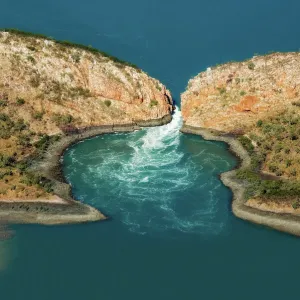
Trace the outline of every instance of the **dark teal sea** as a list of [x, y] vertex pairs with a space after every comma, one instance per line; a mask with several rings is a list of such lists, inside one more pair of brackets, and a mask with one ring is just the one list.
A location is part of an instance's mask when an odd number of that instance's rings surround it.
[[[205, 141], [199, 137], [180, 134], [181, 116], [179, 108], [169, 125], [133, 133], [102, 136], [79, 143], [66, 152], [63, 163], [65, 176], [72, 185], [74, 195], [83, 202], [96, 206], [111, 217], [110, 221], [84, 225], [48, 227], [34, 225], [14, 226], [16, 234], [12, 240], [0, 243], [0, 300], [120, 300], [158, 300], [229, 299], [234, 300], [297, 299], [300, 270], [300, 239], [248, 223], [234, 217], [231, 211], [231, 192], [220, 183], [219, 174], [236, 166], [237, 162], [223, 143]], [[299, 20], [300, 2], [296, 0], [185, 0], [136, 0], [86, 1], [0, 0], [0, 27], [12, 27], [42, 33], [60, 39], [73, 41], [93, 46], [136, 64], [168, 86], [179, 106], [180, 93], [184, 91], [189, 78], [208, 67], [222, 62], [245, 59], [257, 53], [272, 51], [298, 51], [300, 31]]]

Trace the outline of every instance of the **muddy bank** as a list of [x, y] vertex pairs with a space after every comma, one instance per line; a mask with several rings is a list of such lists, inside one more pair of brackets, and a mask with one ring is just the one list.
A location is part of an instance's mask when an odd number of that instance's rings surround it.
[[[254, 223], [267, 226], [283, 232], [289, 233], [295, 235], [300, 236], [300, 217], [298, 216], [287, 214], [280, 214], [262, 211], [258, 209], [245, 206], [246, 200], [244, 196], [245, 188], [243, 183], [235, 178], [236, 170], [232, 170], [221, 174], [221, 179], [224, 185], [230, 188], [233, 192], [232, 209], [234, 215], [240, 218]], [[240, 161], [239, 168], [245, 168], [249, 166], [251, 162], [250, 157], [247, 152], [242, 146], [239, 141], [232, 136], [230, 136], [218, 131], [183, 125], [181, 132], [188, 134], [193, 134], [202, 136], [205, 140], [212, 140], [225, 142], [229, 145], [229, 149], [235, 154]]]

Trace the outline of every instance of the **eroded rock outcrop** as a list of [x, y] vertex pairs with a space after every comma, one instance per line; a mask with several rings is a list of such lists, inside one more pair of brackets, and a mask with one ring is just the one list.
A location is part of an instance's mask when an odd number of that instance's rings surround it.
[[[260, 224], [264, 224], [277, 229], [300, 235], [300, 124], [300, 53], [275, 53], [270, 55], [254, 57], [247, 61], [230, 63], [208, 69], [189, 81], [187, 92], [182, 94], [182, 112], [184, 120], [183, 132], [199, 134], [217, 140], [225, 141], [243, 162], [239, 169], [222, 174], [221, 178], [224, 184], [232, 189], [234, 195], [232, 209], [237, 216]], [[245, 148], [248, 154], [245, 156]]]
[[184, 120], [188, 125], [214, 129], [226, 132], [245, 131], [250, 128], [259, 120], [267, 117], [286, 108], [299, 99], [300, 85], [300, 53], [275, 53], [264, 56], [258, 56], [243, 62], [234, 62], [207, 69], [189, 81], [188, 88], [186, 92], [182, 94], [182, 112]]
[[69, 186], [61, 182], [59, 158], [68, 145], [82, 139], [104, 133], [139, 130], [139, 126], [155, 126], [170, 122], [173, 105], [171, 94], [165, 86], [136, 67], [93, 48], [67, 42], [56, 41], [43, 36], [12, 30], [2, 30], [0, 34], [0, 205], [0, 218], [18, 222], [53, 224], [92, 221], [106, 218], [95, 209], [73, 201]]
[[[172, 110], [172, 99], [170, 93], [163, 84], [140, 70], [129, 65], [96, 52], [91, 51], [67, 44], [62, 44], [52, 40], [8, 32], [0, 32], [0, 95], [8, 100], [7, 108], [2, 110], [12, 110], [23, 118], [26, 122], [30, 122], [31, 129], [37, 132], [50, 133], [60, 132], [59, 127], [65, 123], [68, 123], [68, 119], [58, 118], [62, 115], [70, 116], [69, 121], [75, 126], [85, 126], [111, 124], [126, 124], [139, 120], [159, 119], [169, 114]], [[24, 100], [24, 105], [17, 105], [18, 98]]]

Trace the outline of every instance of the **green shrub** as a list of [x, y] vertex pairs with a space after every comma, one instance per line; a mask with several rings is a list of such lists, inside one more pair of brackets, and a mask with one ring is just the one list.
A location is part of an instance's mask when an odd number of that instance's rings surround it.
[[72, 98], [76, 97], [77, 96], [90, 97], [91, 95], [91, 93], [89, 89], [87, 89], [80, 87], [74, 87], [70, 88], [70, 94]]
[[107, 107], [110, 107], [111, 105], [111, 101], [109, 100], [105, 100], [104, 103]]
[[51, 144], [59, 140], [61, 136], [57, 135], [50, 136], [46, 134], [44, 135], [42, 135], [39, 141], [35, 142], [35, 144], [34, 145], [39, 152], [40, 153], [42, 153], [46, 151]]
[[295, 200], [292, 204], [293, 209], [295, 209], [295, 210], [299, 208], [300, 207], [300, 203], [299, 199], [297, 200]]
[[45, 112], [40, 111], [42, 112], [34, 112], [33, 114], [33, 118], [36, 120], [42, 120], [44, 113]]
[[274, 173], [278, 170], [278, 166], [274, 165], [270, 165], [269, 168], [269, 170], [273, 173]]
[[238, 139], [239, 141], [246, 150], [251, 154], [254, 152], [254, 147], [251, 141], [248, 137], [244, 136], [240, 136]]
[[1, 180], [6, 176], [12, 176], [13, 174], [13, 172], [11, 171], [2, 171], [4, 172], [0, 172], [0, 180]]
[[9, 116], [7, 115], [8, 114], [0, 113], [0, 121], [2, 121], [6, 122], [6, 121], [10, 120]]
[[225, 93], [226, 93], [226, 88], [224, 87], [220, 88], [217, 88], [218, 92], [219, 90], [220, 95], [221, 95]]
[[7, 105], [7, 101], [5, 100], [1, 100], [0, 98], [0, 107], [6, 107]]
[[151, 108], [158, 105], [158, 101], [154, 99], [153, 98], [150, 102], [150, 106]]
[[51, 181], [46, 178], [42, 176], [30, 173], [25, 173], [22, 178], [21, 182], [29, 186], [36, 185], [42, 188], [47, 192], [49, 193], [53, 191], [53, 185]]
[[30, 140], [30, 136], [26, 134], [22, 134], [18, 135], [18, 145], [24, 146], [25, 147], [29, 147], [31, 145]]
[[19, 107], [20, 106], [24, 104], [25, 104], [25, 100], [21, 98], [17, 98], [16, 103]]
[[248, 68], [251, 70], [254, 70], [255, 68], [255, 64], [253, 62], [249, 62], [248, 64]]
[[13, 156], [3, 155], [5, 154], [0, 154], [0, 167], [2, 167], [13, 166], [15, 163], [16, 162], [14, 157]]
[[26, 170], [29, 166], [29, 162], [25, 160], [20, 162], [19, 162], [15, 164], [15, 167], [21, 171], [22, 172], [26, 171]]
[[244, 180], [246, 180], [250, 182], [256, 182], [260, 180], [259, 175], [257, 173], [250, 169], [238, 169], [236, 173], [236, 177], [239, 179]]
[[246, 94], [246, 92], [245, 91], [241, 91], [240, 94], [240, 96], [245, 96]]
[[65, 115], [59, 114], [54, 114], [52, 117], [52, 121], [54, 121], [57, 126], [61, 126], [70, 124], [74, 120], [72, 116], [69, 114]]
[[31, 51], [36, 51], [36, 48], [32, 46], [27, 46], [27, 48]]
[[35, 59], [33, 58], [35, 57], [29, 56], [27, 58], [30, 62], [34, 64], [35, 63], [36, 63]]
[[27, 127], [25, 123], [24, 124], [24, 119], [20, 119], [22, 118], [18, 119], [16, 123], [14, 125], [14, 130], [20, 132], [26, 129]]
[[259, 127], [262, 127], [263, 123], [263, 121], [262, 120], [258, 120], [256, 124], [258, 128]]
[[282, 144], [276, 144], [275, 148], [274, 146], [275, 153], [280, 153], [283, 149], [284, 148]]

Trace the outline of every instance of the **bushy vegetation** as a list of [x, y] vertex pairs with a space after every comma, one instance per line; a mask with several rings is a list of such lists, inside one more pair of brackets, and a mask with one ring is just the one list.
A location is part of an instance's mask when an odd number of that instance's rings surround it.
[[248, 68], [251, 70], [254, 70], [255, 68], [255, 64], [253, 62], [249, 62], [248, 64]]
[[219, 91], [220, 95], [221, 95], [226, 93], [226, 88], [224, 87], [220, 88], [220, 87], [216, 89]]
[[69, 96], [72, 98], [80, 96], [85, 97], [90, 97], [91, 95], [91, 91], [88, 89], [80, 87], [72, 87], [68, 92]]
[[29, 191], [24, 188], [24, 184], [31, 186], [30, 192], [33, 197], [38, 197], [39, 195], [43, 195], [52, 191], [52, 186], [50, 181], [37, 175], [28, 174], [32, 159], [43, 156], [51, 144], [59, 140], [60, 136], [37, 135], [29, 129], [29, 127], [22, 118], [14, 118], [13, 113], [11, 112], [8, 114], [0, 113], [0, 139], [6, 139], [0, 150], [0, 190], [2, 195], [6, 195], [8, 190], [19, 192], [24, 190]]
[[7, 100], [3, 99], [0, 99], [0, 107], [6, 107], [7, 105]]
[[7, 114], [3, 113], [0, 113], [0, 138], [5, 139], [7, 139], [11, 137], [14, 133], [20, 132], [26, 129], [27, 127], [23, 119], [18, 119], [15, 123]]
[[15, 157], [3, 154], [0, 153], [0, 168], [4, 167], [13, 166], [15, 162], [16, 162]]
[[[257, 196], [261, 198], [283, 198], [300, 196], [300, 183], [299, 179], [300, 171], [300, 115], [296, 110], [290, 109], [275, 116], [263, 121], [259, 120], [249, 135], [249, 137], [243, 136], [239, 137], [239, 141], [248, 152], [251, 158], [251, 166], [247, 169], [242, 169], [237, 171], [237, 178], [248, 182], [246, 197], [252, 197]], [[274, 177], [267, 180], [257, 172], [262, 168], [270, 173], [274, 174]]]
[[65, 115], [59, 114], [54, 114], [52, 117], [52, 121], [54, 121], [57, 126], [62, 126], [70, 124], [74, 120], [72, 116], [69, 114]]
[[296, 180], [290, 180], [292, 181], [284, 180], [265, 180], [260, 177], [257, 172], [250, 169], [246, 169], [242, 170], [237, 170], [237, 179], [247, 180], [248, 184], [246, 191], [246, 198], [255, 197], [270, 198], [274, 199], [298, 196], [300, 195], [300, 182]]
[[16, 103], [18, 106], [24, 105], [25, 104], [25, 100], [21, 98], [17, 98]]
[[111, 105], [111, 100], [108, 100], [108, 99], [104, 101], [104, 104], [108, 107], [112, 106]]
[[37, 112], [39, 111], [37, 111], [32, 114], [34, 115], [32, 115], [35, 120], [42, 120], [44, 113], [43, 111]]
[[150, 106], [151, 108], [157, 106], [158, 105], [158, 101], [154, 99], [153, 98], [150, 102]]
[[46, 192], [51, 193], [53, 190], [53, 185], [50, 180], [46, 179], [46, 178], [39, 175], [34, 174], [30, 173], [26, 173], [23, 175], [22, 182], [23, 183], [29, 186], [36, 185], [39, 187], [43, 188]]

